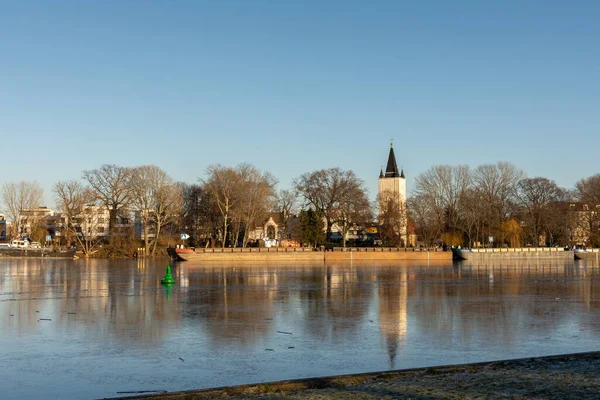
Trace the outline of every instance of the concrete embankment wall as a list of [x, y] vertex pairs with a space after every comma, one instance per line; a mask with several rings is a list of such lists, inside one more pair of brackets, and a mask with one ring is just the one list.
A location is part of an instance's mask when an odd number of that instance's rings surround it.
[[452, 252], [436, 251], [431, 251], [415, 252], [409, 251], [387, 252], [337, 252], [325, 252], [325, 258], [327, 261], [332, 260], [407, 260], [452, 260]]
[[319, 262], [350, 260], [358, 261], [365, 260], [421, 260], [450, 261], [452, 258], [452, 252], [434, 251], [406, 251], [402, 249], [352, 249], [352, 251], [313, 251], [302, 249], [282, 249], [266, 251], [265, 249], [254, 249], [251, 251], [236, 251], [236, 249], [215, 250], [217, 251], [198, 250], [195, 254], [187, 255], [182, 256], [193, 262], [244, 261], [258, 262], [267, 261], [284, 261]]
[[574, 261], [574, 257], [573, 252], [567, 251], [555, 252], [537, 251], [533, 252], [481, 252], [469, 253], [468, 258], [468, 262], [486, 262], [498, 260], [560, 260], [568, 262]]
[[575, 256], [576, 259], [593, 261], [598, 262], [600, 262], [600, 252], [596, 251], [592, 252], [584, 253], [577, 253], [576, 258]]

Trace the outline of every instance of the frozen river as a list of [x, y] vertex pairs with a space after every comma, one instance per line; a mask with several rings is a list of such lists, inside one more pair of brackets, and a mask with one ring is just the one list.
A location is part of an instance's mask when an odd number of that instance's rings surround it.
[[172, 269], [177, 284], [168, 290], [160, 285], [167, 262], [108, 261], [104, 260], [53, 261], [0, 259], [0, 399], [95, 398], [127, 395], [123, 392], [162, 390], [171, 391], [276, 380], [586, 351], [600, 350], [600, 271], [596, 263], [500, 263], [491, 265], [388, 263], [339, 264], [327, 266], [304, 264], [219, 265], [203, 266], [183, 262]]

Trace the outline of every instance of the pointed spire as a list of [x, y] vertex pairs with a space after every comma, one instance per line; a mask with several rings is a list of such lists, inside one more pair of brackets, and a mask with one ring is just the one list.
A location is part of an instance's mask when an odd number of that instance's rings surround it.
[[400, 176], [401, 178], [405, 178], [403, 167], [401, 169], [401, 175]]
[[385, 177], [396, 177], [400, 176], [398, 169], [394, 152], [393, 147], [393, 143], [390, 143], [390, 150], [387, 164], [385, 173]]
[[383, 178], [384, 176], [382, 167], [381, 166], [379, 178]]

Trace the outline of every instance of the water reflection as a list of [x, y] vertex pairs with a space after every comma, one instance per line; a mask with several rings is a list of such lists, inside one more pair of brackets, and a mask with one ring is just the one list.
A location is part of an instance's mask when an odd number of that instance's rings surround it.
[[[590, 260], [567, 264], [544, 261], [477, 264], [443, 264], [415, 265], [408, 263], [339, 263], [327, 266], [310, 264], [212, 265], [177, 264], [172, 270], [178, 284], [168, 288], [159, 284], [167, 266], [164, 262], [77, 260], [0, 260], [0, 345], [9, 350], [8, 357], [35, 377], [41, 370], [29, 345], [36, 341], [35, 351], [47, 356], [69, 353], [69, 359], [58, 361], [62, 379], [70, 384], [82, 375], [90, 379], [101, 370], [106, 378], [82, 390], [87, 396], [112, 395], [114, 388], [156, 381], [160, 369], [165, 387], [170, 390], [277, 379], [398, 368], [596, 349], [600, 330], [598, 284], [599, 266]], [[8, 371], [0, 372], [0, 380], [9, 382], [15, 377]], [[81, 366], [81, 360], [94, 357], [95, 366]], [[114, 377], [117, 371], [129, 377], [125, 382]], [[25, 397], [29, 392], [14, 387], [15, 393]], [[135, 375], [126, 363], [134, 359]], [[186, 364], [172, 364], [180, 355]], [[198, 370], [209, 363], [211, 371]], [[208, 378], [198, 385], [198, 375]]]
[[387, 279], [379, 285], [379, 326], [384, 345], [389, 355], [389, 368], [394, 369], [398, 349], [403, 346], [406, 339], [407, 329], [407, 311], [408, 289], [408, 272], [402, 271], [393, 279]]

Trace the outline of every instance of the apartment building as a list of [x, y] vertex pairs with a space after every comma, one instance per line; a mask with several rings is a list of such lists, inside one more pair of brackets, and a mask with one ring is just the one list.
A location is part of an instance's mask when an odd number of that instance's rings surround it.
[[[22, 210], [19, 220], [19, 237], [28, 237], [33, 234], [36, 229], [42, 229], [44, 236], [48, 235], [54, 238], [64, 236], [67, 234], [69, 224], [73, 228], [75, 233], [80, 237], [89, 240], [99, 240], [108, 239], [109, 235], [109, 225], [110, 215], [106, 207], [93, 205], [89, 205], [82, 208], [78, 214], [69, 221], [67, 216], [62, 213], [55, 213], [53, 210], [46, 207], [40, 207]], [[125, 213], [122, 215], [117, 216], [117, 221], [115, 225], [115, 232], [120, 235], [125, 235], [140, 229], [134, 229], [134, 225], [137, 220], [134, 216], [129, 213]], [[7, 221], [4, 221], [4, 225], [0, 224], [5, 227]], [[2, 232], [7, 232], [5, 228]]]
[[6, 218], [4, 214], [0, 214], [0, 241], [6, 241], [7, 239], [7, 223]]
[[47, 230], [47, 223], [46, 219], [54, 216], [54, 211], [47, 207], [43, 206], [39, 207], [21, 210], [19, 217], [18, 232], [18, 237], [28, 237], [33, 234], [36, 229]]
[[567, 222], [570, 233], [570, 240], [571, 244], [581, 246], [588, 246], [597, 247], [600, 243], [600, 204], [577, 202], [570, 202], [565, 204], [567, 212]]
[[109, 234], [109, 221], [110, 217], [109, 212], [106, 207], [93, 205], [89, 205], [82, 208], [79, 214], [73, 218], [72, 224], [78, 236], [94, 240], [108, 238]]

